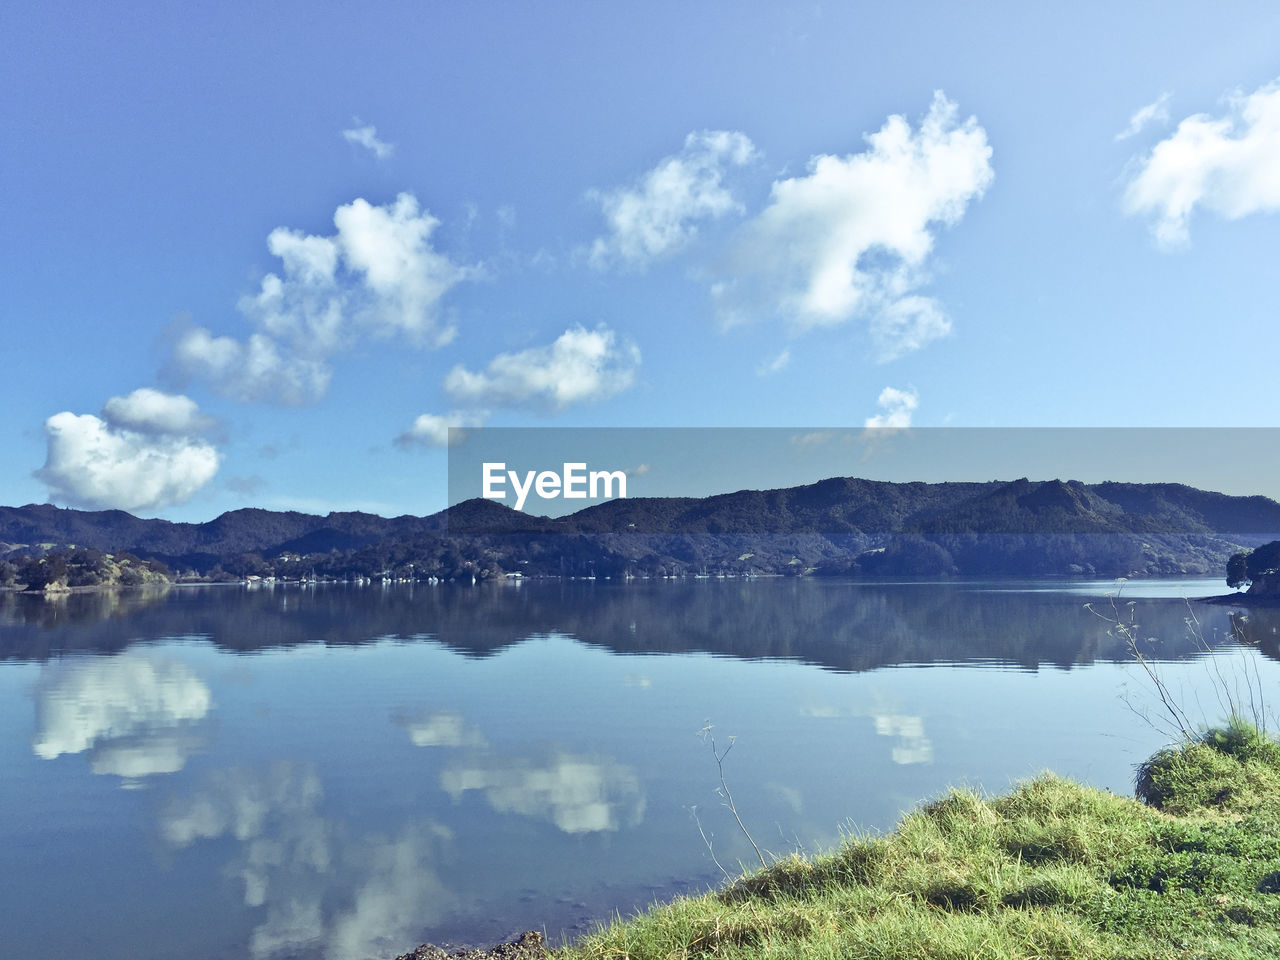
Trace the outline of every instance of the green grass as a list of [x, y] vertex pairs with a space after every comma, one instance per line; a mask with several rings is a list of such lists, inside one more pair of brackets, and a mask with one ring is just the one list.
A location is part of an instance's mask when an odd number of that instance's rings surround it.
[[686, 958], [866, 958], [870, 960], [1038, 960], [1052, 958], [1127, 960], [1227, 960], [1280, 957], [1280, 746], [1240, 720], [1155, 755], [1138, 772], [1139, 802], [1047, 774], [993, 799], [958, 789], [908, 815], [891, 835], [847, 840], [837, 851], [812, 859], [790, 857], [714, 893], [659, 905], [630, 920], [619, 921], [559, 953], [564, 960], [675, 960]]

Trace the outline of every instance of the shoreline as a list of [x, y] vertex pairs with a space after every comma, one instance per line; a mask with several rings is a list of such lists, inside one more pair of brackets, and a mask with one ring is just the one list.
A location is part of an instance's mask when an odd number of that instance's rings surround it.
[[1047, 772], [994, 796], [956, 787], [904, 814], [888, 834], [854, 836], [822, 854], [784, 857], [702, 895], [674, 897], [552, 950], [537, 930], [491, 947], [448, 951], [428, 943], [398, 956], [395, 960], [660, 960], [726, 953], [742, 960], [820, 956], [874, 956], [880, 960], [917, 960], [921, 957], [981, 956], [1106, 960], [1184, 955], [1190, 960], [1271, 956], [1280, 932], [1280, 744], [1247, 722], [1234, 720], [1157, 752], [1138, 767], [1134, 797], [1125, 797]]
[[[776, 580], [799, 580], [866, 585], [946, 584], [1039, 582], [1138, 583], [1183, 580], [1221, 580], [1218, 576], [1208, 577], [1191, 574], [1129, 576], [1122, 578], [1088, 578], [1063, 574], [1026, 576], [1014, 575], [915, 577], [842, 577], [814, 576], [792, 577], [782, 574], [758, 574], [750, 577], [727, 575], [721, 576], [611, 577], [549, 576], [483, 577], [469, 583], [464, 579], [362, 580], [315, 579], [203, 580], [189, 579], [131, 584], [92, 584], [37, 590], [14, 586], [0, 585], [0, 593], [32, 597], [53, 597], [114, 591], [150, 590], [189, 587], [291, 587], [342, 586], [375, 587], [412, 585], [431, 586], [447, 585], [474, 586], [489, 584], [509, 585], [524, 582], [551, 583], [623, 583]], [[1271, 606], [1280, 605], [1280, 597], [1241, 593], [1181, 598], [1214, 605]]]
[[1220, 606], [1263, 607], [1280, 607], [1280, 596], [1265, 595], [1249, 595], [1246, 591], [1238, 594], [1230, 594], [1211, 597], [1196, 598], [1197, 602]]

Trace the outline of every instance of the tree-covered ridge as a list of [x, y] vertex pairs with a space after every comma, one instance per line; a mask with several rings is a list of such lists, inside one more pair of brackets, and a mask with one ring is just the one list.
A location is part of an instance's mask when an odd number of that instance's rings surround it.
[[87, 512], [40, 505], [0, 509], [0, 582], [23, 584], [18, 568], [25, 560], [76, 547], [116, 554], [126, 552], [168, 565], [179, 578], [392, 579], [477, 579], [512, 573], [544, 576], [827, 575], [850, 576], [1004, 576], [1008, 575], [1147, 576], [1217, 573], [1240, 547], [1261, 544], [1280, 531], [1280, 503], [1261, 497], [1233, 497], [1174, 484], [1085, 484], [1073, 481], [960, 483], [894, 483], [834, 477], [797, 488], [738, 492], [703, 498], [644, 498], [612, 500], [557, 519], [530, 515], [488, 500], [468, 500], [432, 516], [387, 518], [363, 513], [308, 514], [250, 509], [232, 511], [201, 525], [139, 518], [120, 511]]

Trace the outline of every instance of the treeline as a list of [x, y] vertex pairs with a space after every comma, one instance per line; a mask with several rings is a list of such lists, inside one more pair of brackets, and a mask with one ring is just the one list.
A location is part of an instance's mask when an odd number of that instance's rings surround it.
[[227, 582], [258, 578], [291, 581], [408, 580], [477, 581], [517, 574], [528, 577], [622, 579], [628, 578], [788, 576], [792, 577], [919, 578], [1036, 576], [1119, 577], [1213, 575], [1227, 570], [1227, 583], [1234, 588], [1249, 586], [1251, 594], [1280, 595], [1280, 540], [1244, 552], [1228, 539], [1200, 536], [1146, 536], [1115, 534], [817, 536], [813, 535], [738, 535], [566, 534], [542, 533], [471, 536], [428, 534], [344, 550], [298, 551], [247, 551], [221, 557], [200, 554], [183, 558], [141, 557], [131, 552], [113, 553], [82, 547], [10, 555], [0, 561], [0, 586], [50, 592], [87, 586], [124, 586], [183, 581]]
[[109, 554], [93, 548], [72, 548], [64, 550], [56, 550], [37, 556], [0, 559], [0, 586], [35, 591], [56, 592], [77, 587], [110, 586], [138, 586], [146, 584], [172, 582], [172, 572], [164, 562], [156, 559], [144, 560], [130, 553]]
[[195, 566], [173, 557], [156, 563], [173, 567], [176, 579], [223, 581], [265, 578], [281, 580], [483, 580], [517, 573], [529, 577], [571, 578], [812, 576], [877, 578], [1015, 576], [1143, 577], [1220, 574], [1238, 544], [1214, 537], [1141, 537], [1130, 535], [1012, 535], [825, 537], [818, 535], [602, 535], [541, 533], [460, 537], [424, 535], [406, 540], [392, 540], [354, 549], [317, 552], [244, 552]]
[[738, 535], [568, 534], [544, 533], [463, 536], [426, 534], [353, 548], [316, 551], [245, 551], [223, 556], [140, 557], [130, 552], [111, 554], [91, 548], [63, 549], [0, 561], [0, 585], [50, 591], [77, 586], [130, 586], [153, 582], [275, 580], [407, 580], [478, 581], [517, 573], [529, 577], [571, 578], [812, 576], [878, 578], [1016, 576], [1140, 577], [1220, 574], [1238, 543], [1207, 536], [1142, 536], [1117, 534], [823, 536], [815, 534], [783, 535]]

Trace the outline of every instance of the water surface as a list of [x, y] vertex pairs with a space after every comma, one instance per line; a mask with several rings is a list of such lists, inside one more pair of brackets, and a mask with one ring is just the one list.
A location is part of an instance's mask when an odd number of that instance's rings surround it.
[[557, 938], [680, 891], [703, 889], [721, 879], [698, 825], [729, 869], [754, 857], [721, 800], [706, 727], [721, 750], [733, 743], [724, 768], [744, 820], [760, 845], [776, 853], [829, 847], [848, 829], [890, 829], [901, 812], [956, 782], [996, 791], [1047, 768], [1128, 794], [1134, 765], [1163, 743], [1158, 704], [1107, 618], [1129, 622], [1164, 678], [1194, 712], [1217, 717], [1219, 679], [1252, 676], [1267, 692], [1276, 690], [1277, 615], [1257, 611], [1237, 627], [1254, 646], [1233, 642], [1230, 608], [1187, 604], [1181, 597], [1221, 593], [1221, 581], [872, 584], [803, 580], [454, 585], [207, 588], [75, 595], [54, 602], [7, 595], [0, 607], [0, 890], [8, 952], [35, 960], [73, 955], [89, 944], [101, 960], [244, 957], [346, 960], [393, 956], [424, 940], [483, 943], [534, 926]]

